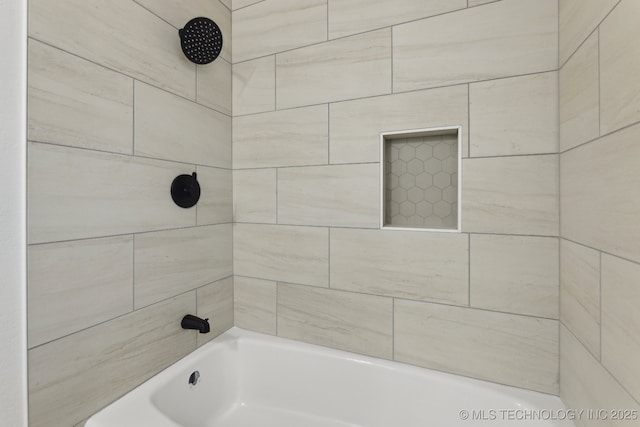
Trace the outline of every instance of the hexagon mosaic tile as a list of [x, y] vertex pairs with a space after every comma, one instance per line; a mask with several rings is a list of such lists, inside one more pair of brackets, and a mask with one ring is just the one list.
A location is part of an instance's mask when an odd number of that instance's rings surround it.
[[458, 141], [456, 133], [446, 135], [426, 136], [387, 140], [385, 144], [385, 225], [390, 226], [443, 229], [456, 229], [458, 222]]

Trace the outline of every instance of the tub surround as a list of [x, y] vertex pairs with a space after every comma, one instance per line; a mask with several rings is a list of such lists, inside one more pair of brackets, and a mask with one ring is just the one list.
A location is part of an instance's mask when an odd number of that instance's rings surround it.
[[[233, 325], [231, 121], [231, 9], [221, 1], [147, 1], [117, 0], [108, 4], [91, 1], [54, 2], [47, 0], [29, 1], [29, 244], [29, 404], [30, 426], [80, 426], [93, 413]], [[211, 66], [201, 67], [190, 63], [180, 51], [178, 29], [195, 16], [210, 16], [220, 25], [225, 39], [223, 53]], [[196, 171], [202, 190], [200, 203], [189, 210], [175, 206], [168, 191], [175, 176]], [[212, 319], [211, 334], [201, 335], [180, 329], [180, 320], [187, 312]]]
[[[560, 167], [561, 219], [561, 339], [560, 394], [567, 407], [640, 410], [640, 372], [637, 361], [640, 357], [640, 316], [636, 308], [639, 300], [640, 258], [638, 217], [640, 212], [639, 193], [640, 173], [638, 169], [640, 126], [638, 79], [640, 71], [640, 49], [634, 41], [640, 34], [634, 20], [640, 13], [640, 4], [632, 0], [586, 1], [560, 0], [560, 121], [561, 143]], [[638, 422], [608, 420], [597, 425], [624, 425]], [[596, 422], [582, 421], [576, 425], [589, 426]]]
[[[422, 1], [406, 0], [390, 9], [388, 1], [333, 0], [306, 3], [266, 0], [233, 10], [233, 109], [234, 229], [235, 319], [238, 326], [305, 341], [556, 394], [558, 390], [559, 318], [558, 89], [558, 2], [554, 0], [504, 0], [492, 2]], [[379, 230], [380, 132], [461, 126], [462, 185], [461, 233]]]

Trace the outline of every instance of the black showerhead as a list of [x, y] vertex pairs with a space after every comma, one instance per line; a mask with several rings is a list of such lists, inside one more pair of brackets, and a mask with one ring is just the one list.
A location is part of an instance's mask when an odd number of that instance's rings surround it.
[[209, 18], [199, 17], [191, 20], [186, 24], [184, 28], [179, 30], [182, 50], [186, 57], [193, 62], [201, 65], [213, 62], [219, 55], [222, 49], [223, 41], [222, 33], [216, 23]]

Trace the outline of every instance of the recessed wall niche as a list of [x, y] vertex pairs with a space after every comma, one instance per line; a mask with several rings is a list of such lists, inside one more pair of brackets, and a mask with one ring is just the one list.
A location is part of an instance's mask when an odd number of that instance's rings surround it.
[[433, 128], [381, 133], [381, 228], [390, 229], [408, 229], [455, 232], [460, 232], [460, 202], [461, 190], [459, 185], [461, 166], [461, 126]]

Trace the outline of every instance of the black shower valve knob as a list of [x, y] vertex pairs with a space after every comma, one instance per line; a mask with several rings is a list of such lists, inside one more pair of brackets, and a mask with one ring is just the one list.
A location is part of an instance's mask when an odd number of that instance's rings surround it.
[[171, 185], [171, 196], [174, 202], [179, 206], [183, 208], [191, 208], [198, 203], [201, 193], [201, 189], [197, 179], [197, 175], [194, 171], [190, 176], [185, 174], [177, 176], [173, 181]]

